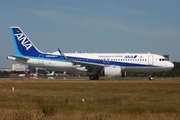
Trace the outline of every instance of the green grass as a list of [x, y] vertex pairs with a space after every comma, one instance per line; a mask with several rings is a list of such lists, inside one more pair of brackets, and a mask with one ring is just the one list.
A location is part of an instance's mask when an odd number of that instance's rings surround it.
[[[180, 120], [180, 81], [163, 80], [149, 81], [141, 80], [143, 81], [134, 80], [130, 80], [126, 81], [122, 80], [104, 81], [50, 81], [26, 80], [22, 81], [18, 80], [10, 81], [0, 81], [0, 107], [1, 119], [26, 120], [55, 120], [59, 119], [72, 120], [114, 120], [121, 119], [130, 120], [134, 119], [141, 120], [145, 119], [148, 120]], [[14, 92], [10, 89], [13, 87], [16, 88]], [[82, 103], [82, 97], [85, 100]]]

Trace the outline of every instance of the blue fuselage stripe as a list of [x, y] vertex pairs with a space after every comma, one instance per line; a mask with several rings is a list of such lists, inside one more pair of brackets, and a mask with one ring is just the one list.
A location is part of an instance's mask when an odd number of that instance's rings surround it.
[[[94, 64], [110, 65], [121, 66], [125, 66], [129, 67], [127, 66], [131, 67], [129, 66], [134, 67], [157, 67], [157, 66], [145, 64], [140, 64], [123, 62], [119, 61], [108, 61], [108, 62], [103, 60], [97, 59], [99, 60], [95, 59], [84, 58], [78, 57], [66, 56], [68, 59], [73, 61], [74, 59], [74, 61], [83, 62]], [[59, 55], [45, 54], [41, 54], [38, 56], [28, 56], [28, 58], [37, 59], [39, 59], [41, 55], [41, 60], [47, 60], [59, 62], [70, 62], [61, 58], [63, 57]]]

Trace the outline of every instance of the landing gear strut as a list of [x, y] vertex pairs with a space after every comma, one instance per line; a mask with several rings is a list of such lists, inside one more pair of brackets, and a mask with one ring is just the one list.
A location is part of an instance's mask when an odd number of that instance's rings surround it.
[[149, 80], [153, 80], [153, 77], [151, 76], [149, 76]]
[[91, 80], [98, 80], [99, 78], [99, 76], [97, 75], [90, 75], [89, 78]]
[[151, 71], [149, 75], [149, 80], [153, 80], [152, 73]]

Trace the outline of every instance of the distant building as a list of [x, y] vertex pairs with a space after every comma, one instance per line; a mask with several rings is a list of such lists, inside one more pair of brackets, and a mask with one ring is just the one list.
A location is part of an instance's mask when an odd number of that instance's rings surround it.
[[12, 64], [12, 71], [25, 71], [26, 69], [25, 65], [17, 64]]

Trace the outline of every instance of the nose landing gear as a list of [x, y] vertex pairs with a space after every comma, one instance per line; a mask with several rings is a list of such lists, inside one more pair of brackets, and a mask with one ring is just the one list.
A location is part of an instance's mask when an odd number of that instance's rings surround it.
[[152, 73], [151, 71], [149, 74], [149, 80], [153, 80]]
[[149, 80], [153, 80], [153, 77], [151, 76], [149, 76]]

